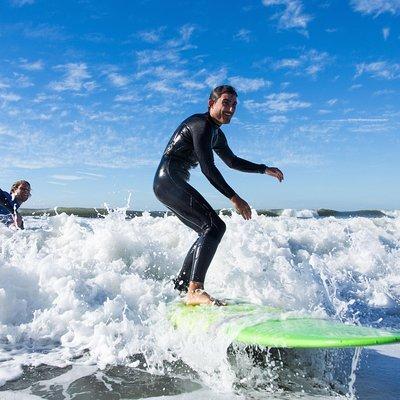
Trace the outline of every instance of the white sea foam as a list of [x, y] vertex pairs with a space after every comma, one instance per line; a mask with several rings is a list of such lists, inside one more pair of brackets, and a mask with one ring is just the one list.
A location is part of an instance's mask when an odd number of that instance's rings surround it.
[[284, 209], [286, 210], [282, 210], [281, 215], [283, 217], [288, 217], [307, 218], [313, 218], [318, 217], [318, 212], [315, 210], [304, 209], [300, 210], [290, 209]]
[[[181, 360], [196, 372], [203, 383], [223, 392], [234, 383], [235, 373], [225, 358], [230, 339], [219, 335], [187, 335], [174, 331], [167, 318], [166, 305], [176, 297], [169, 280], [179, 269], [185, 254], [197, 236], [173, 216], [153, 218], [148, 214], [126, 221], [123, 212], [114, 212], [102, 219], [87, 219], [61, 214], [54, 217], [26, 218], [26, 230], [14, 232], [0, 225], [0, 372], [0, 383], [21, 375], [21, 365], [45, 363], [62, 367], [73, 362], [104, 368], [108, 365], [124, 365], [136, 367], [138, 363], [134, 356], [140, 354], [145, 357], [147, 370], [162, 374], [168, 364]], [[222, 216], [227, 225], [227, 230], [207, 275], [206, 287], [213, 294], [320, 316], [330, 316], [346, 321], [360, 321], [365, 324], [400, 328], [400, 215], [397, 211], [383, 218], [317, 218], [315, 211], [305, 210], [298, 212], [287, 210], [279, 217], [270, 218], [253, 213], [253, 220], [245, 221], [238, 215]]]

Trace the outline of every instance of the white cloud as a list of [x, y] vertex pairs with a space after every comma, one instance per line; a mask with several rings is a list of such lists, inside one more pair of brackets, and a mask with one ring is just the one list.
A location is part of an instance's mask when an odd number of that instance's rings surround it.
[[51, 119], [52, 117], [52, 115], [41, 113], [39, 114], [34, 114], [32, 117], [33, 120], [47, 121]]
[[206, 77], [205, 82], [208, 86], [213, 88], [219, 85], [223, 84], [223, 83], [227, 78], [227, 69], [225, 68], [221, 68], [220, 70], [215, 72], [216, 73], [211, 74]]
[[34, 4], [35, 0], [11, 0], [11, 4], [16, 7], [23, 7], [25, 5], [30, 5]]
[[131, 102], [136, 101], [138, 100], [138, 96], [136, 94], [128, 93], [124, 93], [126, 94], [117, 95], [114, 100], [117, 102]]
[[34, 103], [40, 103], [54, 101], [60, 100], [59, 96], [55, 95], [51, 95], [43, 93], [38, 93], [34, 99], [33, 100]]
[[145, 76], [150, 75], [153, 79], [155, 76], [161, 79], [167, 79], [169, 80], [179, 78], [184, 76], [187, 72], [186, 70], [180, 69], [176, 69], [168, 68], [165, 66], [159, 66], [155, 67], [151, 67], [143, 70], [141, 70], [134, 76], [139, 79]]
[[93, 33], [88, 33], [83, 36], [82, 38], [90, 42], [103, 44], [108, 43], [112, 43], [113, 41], [113, 39], [104, 35], [100, 33], [92, 32]]
[[0, 93], [0, 100], [2, 100], [5, 102], [16, 102], [20, 100], [21, 98], [20, 96], [14, 93], [9, 92], [7, 93]]
[[139, 66], [144, 65], [163, 62], [181, 63], [179, 52], [169, 49], [162, 49], [158, 50], [144, 50], [136, 52], [137, 60]]
[[320, 52], [314, 49], [304, 52], [297, 58], [290, 58], [282, 59], [273, 63], [272, 66], [275, 69], [286, 69], [294, 71], [299, 75], [306, 74], [311, 76], [315, 78], [318, 73], [325, 69], [327, 65], [332, 62], [332, 57], [326, 52]]
[[52, 168], [57, 166], [58, 164], [56, 160], [52, 159], [47, 160], [29, 159], [15, 158], [15, 156], [11, 157], [6, 156], [4, 160], [5, 165], [13, 165], [14, 168], [29, 169], [27, 170], [35, 169]]
[[8, 127], [4, 125], [0, 125], [0, 135], [5, 135], [13, 137], [15, 136], [11, 133], [9, 133], [9, 131]]
[[[102, 166], [112, 168], [129, 168], [137, 164], [153, 164], [159, 162], [154, 155], [160, 151], [160, 135], [149, 137], [141, 133], [146, 129], [140, 124], [132, 125], [131, 120], [124, 125], [127, 129], [114, 128], [114, 125], [105, 123], [107, 116], [101, 115], [99, 119], [88, 121], [93, 106], [84, 103], [81, 110], [78, 106], [74, 106], [73, 122], [69, 119], [63, 123], [56, 118], [51, 120], [55, 123], [43, 123], [37, 125], [40, 129], [35, 129], [25, 118], [22, 124], [13, 122], [8, 126], [0, 124], [0, 134], [12, 136], [18, 152], [7, 153], [3, 154], [4, 165], [11, 165], [15, 168], [63, 168], [62, 172], [51, 171], [48, 177], [49, 181], [71, 182], [97, 178], [96, 176], [82, 173], [89, 166]], [[77, 154], [79, 154], [80, 165], [77, 170]], [[72, 127], [76, 124], [80, 125], [80, 131]], [[98, 172], [90, 168], [87, 173]], [[49, 176], [53, 173], [57, 175]], [[57, 134], [53, 135], [55, 130]]]
[[282, 155], [281, 159], [277, 160], [275, 164], [282, 166], [296, 165], [307, 166], [319, 166], [324, 164], [324, 161], [321, 155], [314, 154], [307, 154], [303, 152], [289, 150], [285, 150], [284, 154]]
[[383, 89], [381, 90], [375, 91], [374, 94], [375, 95], [379, 96], [384, 95], [388, 95], [396, 93], [396, 91], [395, 90], [387, 89]]
[[329, 120], [330, 122], [349, 123], [371, 122], [386, 122], [390, 121], [386, 118], [347, 118], [345, 119], [339, 119]]
[[400, 0], [351, 0], [351, 4], [354, 10], [360, 12], [364, 14], [372, 14], [376, 16], [387, 12], [392, 14], [396, 14], [400, 12]]
[[91, 91], [95, 89], [95, 88], [99, 86], [95, 83], [97, 82], [92, 81], [88, 81], [82, 84], [83, 88], [87, 91]]
[[375, 78], [380, 78], [388, 80], [391, 80], [400, 78], [400, 64], [394, 63], [390, 63], [386, 61], [381, 61], [377, 62], [367, 63], [356, 64], [356, 73], [355, 77], [358, 77], [364, 74], [368, 74]]
[[195, 29], [195, 27], [194, 25], [186, 24], [187, 25], [182, 26], [180, 30], [181, 37], [184, 42], [187, 42], [190, 38], [192, 35]]
[[335, 136], [335, 132], [342, 132], [349, 131], [347, 132], [368, 133], [380, 133], [387, 132], [393, 130], [393, 122], [388, 118], [362, 117], [349, 117], [351, 118], [334, 119], [330, 119], [322, 120], [318, 126], [315, 126], [314, 134], [317, 134], [316, 130], [318, 129], [322, 132], [329, 132]]
[[267, 97], [267, 102], [268, 108], [274, 111], [284, 112], [292, 110], [310, 107], [311, 104], [307, 102], [303, 102], [298, 100], [299, 95], [296, 93], [292, 93], [282, 92], [280, 93], [274, 93], [268, 96]]
[[246, 78], [238, 76], [233, 76], [228, 79], [231, 84], [240, 92], [244, 92], [244, 93], [256, 91], [263, 87], [268, 86], [270, 86], [272, 83], [261, 78], [249, 79], [251, 78]]
[[263, 4], [267, 7], [274, 6], [283, 6], [283, 11], [278, 12], [271, 18], [279, 20], [279, 28], [284, 29], [299, 28], [305, 30], [307, 27], [308, 22], [313, 18], [309, 15], [303, 13], [303, 6], [301, 0], [263, 0]]
[[180, 52], [195, 48], [195, 46], [189, 44], [189, 41], [196, 28], [195, 25], [186, 24], [179, 29], [179, 36], [175, 38], [163, 42], [159, 49], [152, 50], [148, 49], [139, 51], [136, 52], [137, 60], [139, 66], [151, 64], [162, 63], [164, 64], [168, 62], [176, 66], [178, 64], [183, 64], [187, 62], [186, 60], [182, 60]]
[[69, 63], [67, 64], [58, 66], [54, 69], [65, 71], [64, 75], [64, 79], [61, 81], [55, 81], [50, 83], [50, 87], [54, 90], [59, 91], [65, 91], [69, 90], [74, 91], [81, 91], [82, 89], [91, 90], [96, 86], [94, 82], [87, 81], [92, 76], [87, 72], [87, 67], [85, 63]]
[[146, 88], [158, 92], [165, 94], [174, 94], [178, 92], [177, 89], [174, 88], [169, 86], [168, 84], [169, 83], [164, 80], [165, 81], [161, 81], [149, 82], [146, 86]]
[[315, 64], [307, 67], [306, 70], [305, 70], [308, 75], [314, 76], [318, 74], [323, 68], [323, 66], [321, 65]]
[[382, 31], [383, 36], [385, 41], [386, 41], [390, 34], [390, 28], [383, 28]]
[[287, 122], [288, 122], [288, 118], [286, 116], [282, 115], [274, 115], [269, 118], [269, 122], [273, 123], [274, 124], [283, 124]]
[[364, 85], [360, 84], [354, 84], [348, 89], [351, 91], [359, 89]]
[[250, 31], [246, 29], [240, 29], [234, 36], [234, 38], [240, 40], [244, 42], [250, 42], [251, 38], [251, 31]]
[[47, 183], [55, 185], [63, 186], [67, 186], [67, 183], [63, 182], [59, 182], [49, 181]]
[[338, 99], [334, 98], [329, 100], [328, 99], [327, 104], [330, 106], [332, 106], [338, 102]]
[[276, 69], [289, 68], [296, 68], [300, 66], [302, 62], [300, 59], [288, 58], [290, 59], [283, 59], [278, 61], [274, 64], [274, 68]]
[[[145, 89], [146, 95], [151, 96], [155, 93], [165, 95], [171, 95], [184, 94], [185, 102], [193, 103], [197, 101], [194, 94], [189, 92], [208, 87], [206, 81], [213, 80], [202, 70], [200, 71], [192, 70], [203, 61], [196, 59], [191, 59], [191, 66], [188, 65], [188, 58], [184, 56], [184, 52], [195, 47], [189, 43], [196, 29], [196, 25], [186, 24], [179, 29], [179, 35], [169, 40], [163, 40], [156, 49], [147, 49], [136, 52], [138, 68], [133, 78], [140, 83], [140, 87]], [[225, 70], [223, 78], [225, 79], [227, 74]], [[159, 105], [159, 109], [163, 108], [163, 105]], [[171, 105], [167, 107], [171, 109]]]
[[133, 119], [133, 115], [127, 115], [120, 112], [100, 111], [91, 111], [81, 108], [80, 112], [84, 116], [89, 120], [94, 121], [110, 122], [114, 122], [129, 121]]
[[142, 40], [148, 43], [156, 43], [160, 41], [162, 32], [165, 29], [162, 27], [156, 30], [142, 31], [137, 34]]
[[33, 62], [29, 62], [26, 60], [21, 60], [20, 68], [30, 71], [36, 71], [41, 70], [44, 68], [44, 64], [43, 61], [39, 60]]
[[126, 86], [128, 83], [129, 85], [130, 80], [129, 78], [123, 75], [113, 72], [108, 74], [108, 77], [113, 85], [117, 87], [119, 87]]
[[196, 28], [195, 25], [187, 24], [186, 24], [179, 29], [179, 37], [174, 39], [172, 39], [166, 42], [167, 47], [177, 47], [186, 45], [191, 37]]
[[57, 180], [66, 181], [74, 181], [84, 179], [80, 176], [72, 175], [68, 175], [59, 174], [55, 175], [53, 175], [50, 177]]
[[84, 172], [82, 172], [76, 171], [83, 175], [85, 175], [91, 178], [97, 179], [104, 178], [105, 178], [105, 175], [96, 173]]
[[197, 82], [190, 80], [185, 80], [181, 82], [181, 86], [186, 89], [189, 89], [200, 90], [205, 88], [205, 84], [201, 82]]
[[47, 24], [40, 24], [36, 26], [32, 26], [31, 24], [26, 24], [28, 25], [23, 25], [23, 33], [26, 37], [35, 39], [38, 38], [44, 39], [48, 41], [49, 40], [59, 41], [67, 39], [71, 37], [64, 33], [62, 28], [58, 26], [54, 26]]
[[298, 99], [299, 95], [296, 93], [292, 93], [283, 92], [279, 93], [274, 93], [267, 96], [265, 102], [257, 102], [253, 100], [248, 100], [244, 102], [246, 108], [251, 111], [281, 112], [283, 113], [294, 110], [299, 109], [307, 108], [311, 106], [311, 103], [305, 102]]
[[[350, 132], [357, 133], [381, 133], [394, 131], [398, 128], [394, 126], [394, 121], [389, 118], [361, 117], [355, 117], [336, 119], [322, 119], [313, 123], [297, 127], [296, 130], [301, 136], [305, 135], [314, 141], [320, 141], [321, 139], [325, 142], [329, 142], [335, 140], [341, 136], [346, 135]], [[349, 110], [352, 114], [355, 110]]]
[[34, 86], [33, 84], [27, 76], [22, 74], [14, 73], [14, 79], [13, 77], [14, 83], [17, 87], [21, 87], [24, 88]]

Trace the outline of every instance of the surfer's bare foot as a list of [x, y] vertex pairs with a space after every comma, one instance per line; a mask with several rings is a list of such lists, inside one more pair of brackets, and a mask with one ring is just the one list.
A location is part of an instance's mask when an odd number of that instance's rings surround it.
[[224, 301], [216, 299], [210, 296], [203, 288], [203, 284], [196, 282], [190, 282], [188, 291], [186, 297], [186, 305], [213, 305], [222, 306], [227, 304]]
[[193, 291], [189, 290], [186, 296], [186, 304], [189, 305], [213, 304], [213, 300], [214, 300], [208, 293], [201, 289], [196, 289]]

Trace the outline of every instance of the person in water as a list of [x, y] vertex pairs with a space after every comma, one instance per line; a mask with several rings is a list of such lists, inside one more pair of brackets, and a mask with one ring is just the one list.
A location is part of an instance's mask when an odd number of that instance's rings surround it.
[[247, 202], [240, 197], [227, 183], [214, 163], [213, 151], [231, 168], [244, 172], [267, 174], [275, 177], [280, 181], [284, 180], [283, 174], [278, 168], [268, 167], [264, 164], [256, 164], [235, 156], [228, 145], [226, 137], [220, 128], [222, 124], [229, 124], [235, 112], [237, 103], [237, 91], [230, 85], [221, 85], [212, 90], [208, 102], [208, 112], [200, 114], [195, 114], [184, 120], [174, 132], [165, 149], [154, 179], [153, 188], [156, 197], [168, 208], [187, 226], [197, 232], [199, 236], [190, 249], [183, 263], [180, 273], [174, 281], [176, 289], [181, 292], [186, 292], [186, 301], [187, 305], [210, 304], [223, 304], [204, 291], [204, 282], [207, 271], [226, 229], [225, 224], [201, 194], [189, 184], [189, 169], [200, 164], [201, 170], [213, 186], [217, 189], [231, 201], [235, 209], [248, 221], [251, 217], [251, 210]]
[[13, 184], [11, 188], [9, 193], [0, 189], [0, 222], [1, 222], [10, 227], [16, 227], [20, 229], [24, 229], [24, 225], [23, 220], [21, 216], [17, 211], [21, 205], [23, 203], [28, 200], [31, 195], [31, 188], [30, 183], [24, 180], [19, 180]]

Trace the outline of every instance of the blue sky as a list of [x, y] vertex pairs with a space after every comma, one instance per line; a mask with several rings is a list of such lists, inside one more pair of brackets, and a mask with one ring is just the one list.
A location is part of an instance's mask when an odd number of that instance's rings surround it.
[[[15, 179], [25, 178], [31, 182], [34, 194], [25, 207], [84, 206], [125, 206], [130, 192], [132, 209], [163, 209], [152, 193], [153, 176], [166, 143], [180, 121], [194, 113], [206, 111], [208, 93], [215, 84], [232, 83], [239, 91], [239, 104], [234, 120], [223, 129], [234, 152], [242, 157], [282, 169], [287, 179], [281, 185], [271, 177], [235, 172], [216, 161], [226, 179], [239, 194], [256, 208], [279, 208], [390, 209], [399, 208], [400, 103], [399, 99], [400, 63], [400, 0], [329, 0], [325, 1], [277, 0], [229, 1], [88, 1], [0, 0], [0, 156], [3, 162], [0, 172], [0, 187], [7, 189]], [[196, 169], [191, 181], [217, 209], [231, 205]]]

